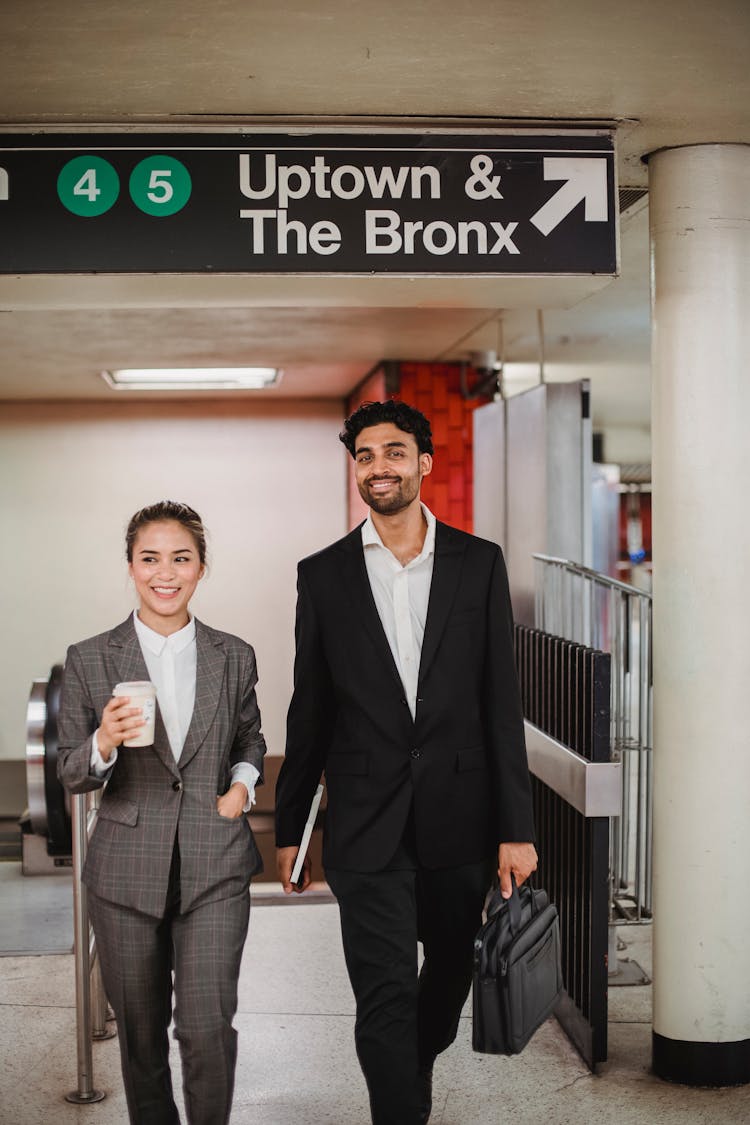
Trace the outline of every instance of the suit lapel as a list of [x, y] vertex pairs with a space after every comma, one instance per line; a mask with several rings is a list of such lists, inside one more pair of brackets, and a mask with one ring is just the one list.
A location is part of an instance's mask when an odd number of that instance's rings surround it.
[[[110, 632], [109, 647], [118, 650], [114, 656], [114, 660], [118, 673], [118, 682], [138, 681], [149, 680], [149, 674], [131, 616], [123, 623]], [[177, 774], [175, 762], [159, 707], [157, 701], [154, 742], [154, 749], [170, 772]]]
[[360, 526], [341, 542], [345, 557], [344, 569], [344, 579], [353, 607], [352, 619], [360, 621], [373, 643], [377, 652], [402, 689], [401, 679], [382, 625], [372, 591], [366, 567]]
[[435, 656], [447, 622], [458, 588], [462, 571], [465, 546], [461, 538], [453, 533], [450, 527], [439, 522], [436, 526], [435, 555], [432, 580], [420, 662], [419, 683], [423, 681]]
[[218, 706], [225, 672], [226, 656], [221, 640], [215, 640], [211, 633], [196, 619], [197, 670], [196, 675], [196, 691], [194, 709], [178, 764], [180, 769], [184, 768], [203, 743], [214, 719]]

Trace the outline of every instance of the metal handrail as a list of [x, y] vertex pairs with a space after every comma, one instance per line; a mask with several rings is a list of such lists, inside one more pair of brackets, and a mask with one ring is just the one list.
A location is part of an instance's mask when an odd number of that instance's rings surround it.
[[642, 922], [650, 920], [652, 912], [653, 825], [652, 804], [653, 769], [652, 650], [652, 594], [573, 561], [535, 553], [535, 624], [538, 629], [612, 654], [611, 707], [611, 728], [613, 759], [622, 763], [622, 803], [619, 816], [612, 819], [610, 878], [611, 915], [623, 922]]
[[635, 592], [652, 601], [652, 595], [646, 591], [642, 591], [632, 585], [581, 564], [573, 562], [562, 558], [541, 553], [534, 553], [533, 558], [546, 564], [555, 564], [572, 573], [578, 574], [591, 579], [600, 585], [618, 589], [628, 594]]

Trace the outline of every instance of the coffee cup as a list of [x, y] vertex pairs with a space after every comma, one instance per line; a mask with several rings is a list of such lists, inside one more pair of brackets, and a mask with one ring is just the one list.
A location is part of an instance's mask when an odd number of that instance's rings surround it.
[[113, 691], [113, 697], [123, 696], [128, 697], [132, 706], [141, 708], [144, 726], [122, 744], [126, 747], [143, 747], [153, 745], [155, 733], [156, 689], [155, 685], [149, 681], [118, 682]]

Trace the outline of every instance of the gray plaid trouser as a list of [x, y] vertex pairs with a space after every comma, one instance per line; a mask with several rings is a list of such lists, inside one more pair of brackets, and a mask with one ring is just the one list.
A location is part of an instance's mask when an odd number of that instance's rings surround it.
[[105, 990], [117, 1020], [123, 1076], [131, 1125], [179, 1125], [179, 1116], [173, 1098], [168, 1055], [168, 1029], [172, 1015], [172, 993], [174, 988], [175, 1037], [180, 1044], [185, 1104], [189, 1125], [226, 1125], [230, 1117], [237, 1050], [237, 1034], [231, 1024], [237, 1008], [237, 981], [249, 920], [250, 892], [211, 902], [180, 915], [178, 881], [173, 880], [171, 899], [163, 919], [155, 918], [101, 899], [89, 890], [89, 910], [94, 928]]

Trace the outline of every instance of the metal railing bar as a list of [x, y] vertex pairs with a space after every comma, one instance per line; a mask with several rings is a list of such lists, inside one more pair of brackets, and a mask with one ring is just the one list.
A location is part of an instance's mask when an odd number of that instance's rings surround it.
[[[547, 888], [559, 911], [564, 978], [566, 993], [556, 1015], [593, 1069], [606, 1058], [607, 929], [609, 896], [606, 877], [611, 812], [621, 809], [619, 789], [612, 785], [606, 808], [595, 806], [585, 782], [598, 774], [611, 781], [622, 774], [621, 762], [610, 760], [610, 655], [590, 651], [576, 641], [518, 625], [516, 629], [516, 653], [526, 724], [526, 736], [541, 857], [539, 879]], [[591, 603], [586, 589], [573, 614], [566, 617], [567, 625], [582, 629], [581, 608]], [[558, 581], [546, 583], [546, 590], [562, 589]], [[545, 613], [547, 622], [555, 615]]]
[[635, 594], [650, 602], [653, 596], [647, 591], [641, 590], [631, 585], [575, 562], [568, 560], [546, 555], [542, 553], [534, 553], [532, 558], [546, 564], [551, 564], [570, 573], [576, 573], [589, 578], [597, 584], [620, 590], [628, 594]]

